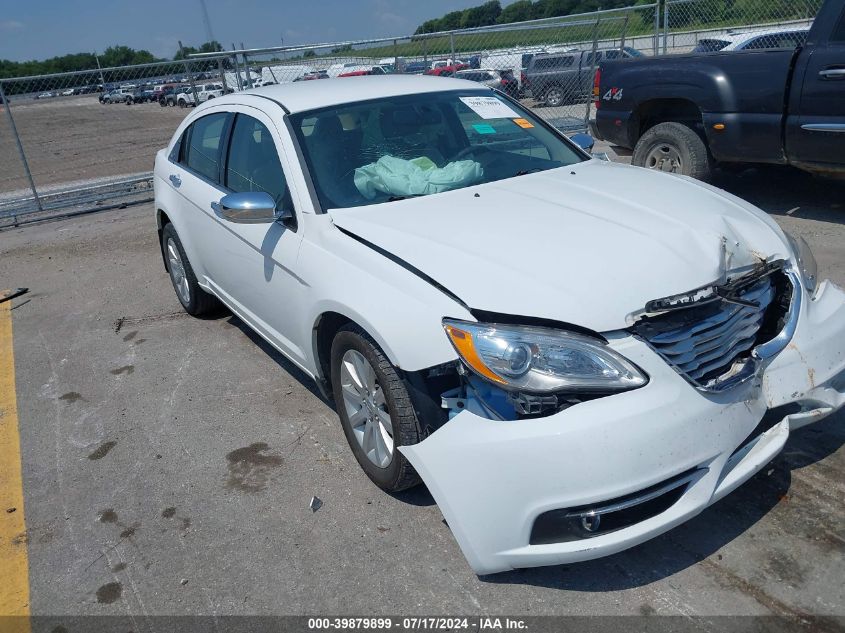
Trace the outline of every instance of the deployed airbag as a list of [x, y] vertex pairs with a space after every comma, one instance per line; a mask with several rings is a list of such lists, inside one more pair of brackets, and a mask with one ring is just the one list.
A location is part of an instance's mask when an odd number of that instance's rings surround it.
[[368, 199], [374, 199], [379, 192], [397, 196], [422, 195], [438, 193], [477, 182], [483, 175], [483, 169], [479, 163], [469, 160], [451, 162], [441, 168], [425, 156], [407, 160], [387, 155], [382, 157], [376, 162], [357, 168], [354, 173], [354, 183], [359, 192]]

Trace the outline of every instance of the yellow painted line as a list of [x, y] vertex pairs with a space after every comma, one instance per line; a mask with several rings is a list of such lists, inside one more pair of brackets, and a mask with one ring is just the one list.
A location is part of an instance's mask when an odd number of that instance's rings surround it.
[[[0, 303], [0, 580], [0, 616], [29, 616], [29, 590], [26, 525], [25, 521], [19, 433], [16, 400], [11, 301]], [[29, 631], [29, 617], [23, 617], [5, 622], [13, 628], [3, 630]]]

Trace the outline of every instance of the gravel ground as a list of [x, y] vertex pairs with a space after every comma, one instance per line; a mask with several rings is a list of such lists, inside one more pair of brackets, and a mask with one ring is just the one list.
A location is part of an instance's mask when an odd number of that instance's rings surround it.
[[[0, 232], [0, 288], [28, 286], [30, 293], [14, 301], [15, 350], [26, 512], [32, 612], [36, 614], [449, 614], [776, 614], [796, 623], [807, 614], [845, 615], [845, 449], [845, 416], [838, 415], [794, 434], [781, 455], [743, 487], [689, 522], [628, 552], [588, 563], [519, 571], [480, 578], [471, 572], [425, 488], [390, 496], [374, 487], [355, 464], [333, 410], [298, 371], [230, 315], [198, 321], [183, 314], [160, 262], [151, 204]], [[816, 252], [822, 274], [845, 286], [845, 190], [839, 185], [782, 170], [752, 170], [740, 176], [723, 176], [718, 184], [761, 205], [788, 229], [806, 237]], [[133, 107], [141, 118], [148, 108], [163, 127], [175, 125], [157, 108]], [[147, 134], [138, 129], [138, 160], [148, 164]], [[104, 121], [126, 106], [102, 106]], [[324, 504], [315, 514], [307, 506], [315, 494]], [[102, 175], [101, 166], [91, 165], [89, 175]]]

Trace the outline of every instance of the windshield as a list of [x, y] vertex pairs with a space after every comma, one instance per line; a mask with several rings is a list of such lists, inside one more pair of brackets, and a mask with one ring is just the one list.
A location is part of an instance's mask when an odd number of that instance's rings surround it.
[[469, 90], [418, 94], [359, 102], [291, 115], [291, 120], [323, 210], [345, 208], [393, 201], [412, 196], [428, 195], [560, 167], [583, 161], [583, 155], [550, 130], [527, 110], [488, 91]]

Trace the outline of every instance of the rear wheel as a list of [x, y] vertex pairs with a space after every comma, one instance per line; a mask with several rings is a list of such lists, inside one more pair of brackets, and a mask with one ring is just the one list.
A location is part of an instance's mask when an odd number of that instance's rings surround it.
[[201, 288], [198, 283], [195, 275], [173, 224], [166, 224], [162, 231], [162, 249], [166, 259], [168, 272], [176, 294], [185, 311], [194, 316], [201, 316], [219, 309], [220, 303], [218, 299]]
[[346, 438], [360, 466], [375, 484], [386, 491], [395, 492], [409, 488], [420, 483], [419, 475], [396, 447], [417, 444], [421, 439], [420, 427], [404, 383], [390, 361], [369, 335], [358, 326], [350, 325], [340, 330], [333, 340], [331, 352], [331, 380], [334, 399]]
[[544, 100], [547, 105], [553, 107], [558, 107], [563, 105], [565, 100], [563, 90], [557, 86], [553, 86], [547, 90]]
[[683, 124], [675, 122], [664, 122], [656, 125], [645, 132], [635, 146], [632, 158], [633, 165], [664, 172], [684, 175], [707, 181], [711, 175], [711, 160], [705, 144], [696, 132]]

